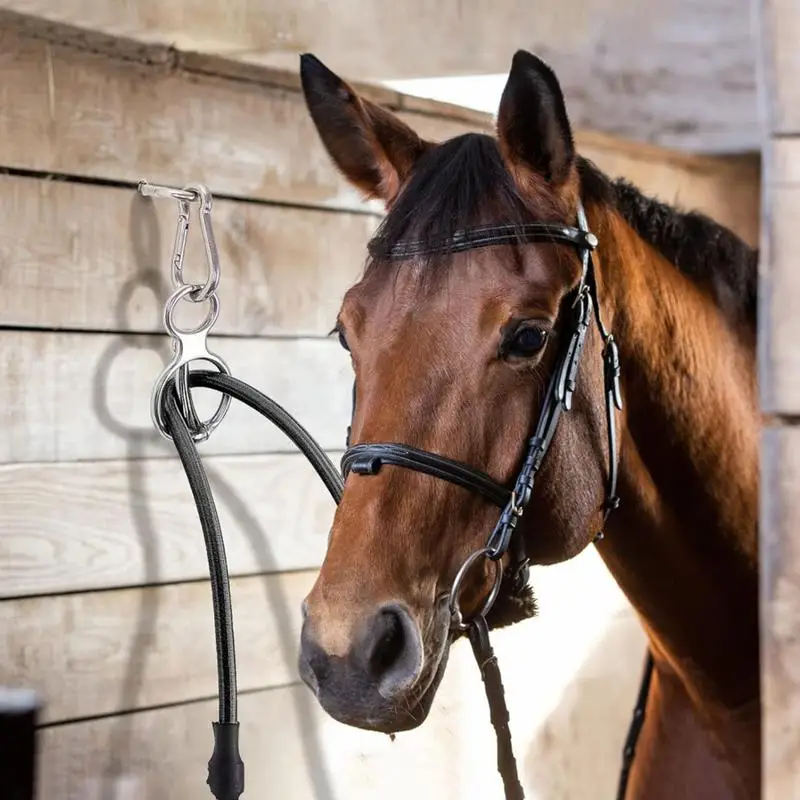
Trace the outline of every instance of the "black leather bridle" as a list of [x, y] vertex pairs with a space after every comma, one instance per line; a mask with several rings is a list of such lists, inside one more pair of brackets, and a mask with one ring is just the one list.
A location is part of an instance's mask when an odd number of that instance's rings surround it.
[[[350, 447], [348, 430], [348, 447], [341, 461], [343, 474], [376, 475], [384, 465], [399, 466], [434, 476], [475, 492], [503, 510], [481, 554], [498, 563], [511, 547], [512, 558], [504, 576], [510, 591], [519, 593], [527, 585], [528, 567], [522, 536], [514, 534], [531, 497], [535, 480], [555, 434], [562, 412], [570, 409], [587, 332], [593, 315], [605, 346], [603, 351], [609, 452], [609, 461], [603, 524], [620, 502], [616, 493], [618, 469], [616, 424], [614, 408], [622, 409], [619, 355], [615, 339], [602, 323], [592, 253], [599, 242], [590, 231], [583, 206], [578, 204], [577, 227], [548, 223], [530, 223], [522, 226], [500, 225], [472, 228], [434, 246], [416, 241], [402, 242], [380, 254], [386, 259], [403, 259], [444, 251], [459, 252], [482, 247], [521, 243], [561, 243], [576, 247], [581, 254], [582, 272], [580, 283], [567, 303], [564, 331], [569, 334], [559, 352], [535, 430], [528, 443], [527, 451], [512, 488], [504, 486], [479, 469], [434, 453], [399, 443], [361, 443]], [[464, 629], [456, 596], [465, 572], [460, 571], [451, 594], [451, 607], [456, 628]], [[488, 602], [481, 613], [489, 612]]]

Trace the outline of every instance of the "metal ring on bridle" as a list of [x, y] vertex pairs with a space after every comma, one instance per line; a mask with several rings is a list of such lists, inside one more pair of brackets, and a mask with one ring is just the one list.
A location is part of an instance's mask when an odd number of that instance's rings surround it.
[[[469, 624], [464, 622], [458, 599], [458, 594], [462, 584], [471, 567], [482, 557], [488, 558], [489, 550], [485, 547], [472, 553], [461, 566], [453, 582], [450, 592], [448, 602], [451, 618], [451, 628], [463, 631], [469, 629]], [[478, 616], [486, 616], [497, 598], [502, 580], [503, 569], [499, 561], [494, 561], [496, 571], [494, 584]]]

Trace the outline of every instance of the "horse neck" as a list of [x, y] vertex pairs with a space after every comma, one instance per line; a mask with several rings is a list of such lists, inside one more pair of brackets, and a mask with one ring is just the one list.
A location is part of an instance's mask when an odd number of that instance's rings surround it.
[[758, 612], [757, 545], [759, 420], [755, 371], [755, 337], [749, 322], [734, 323], [724, 315], [710, 295], [641, 239], [618, 215], [609, 212], [599, 226], [601, 242], [598, 276], [601, 298], [620, 348], [625, 409], [621, 430], [620, 484], [621, 508], [610, 517], [606, 538], [597, 545], [600, 554], [643, 621], [656, 656], [677, 673], [696, 701], [730, 711], [758, 696]]

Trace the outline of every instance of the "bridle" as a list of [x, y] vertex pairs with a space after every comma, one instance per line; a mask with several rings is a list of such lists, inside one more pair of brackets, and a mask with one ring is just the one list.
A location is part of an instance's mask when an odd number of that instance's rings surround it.
[[[535, 479], [552, 441], [562, 412], [570, 410], [586, 336], [593, 314], [604, 345], [603, 352], [609, 458], [603, 524], [619, 503], [616, 492], [618, 470], [615, 408], [621, 409], [619, 357], [616, 342], [601, 320], [592, 254], [598, 242], [589, 229], [583, 206], [578, 204], [577, 227], [548, 223], [475, 227], [432, 247], [416, 242], [402, 242], [381, 255], [397, 260], [444, 250], [454, 252], [495, 245], [539, 242], [568, 244], [579, 249], [583, 268], [579, 285], [565, 302], [563, 337], [538, 421], [512, 488], [502, 485], [475, 467], [400, 443], [360, 443], [350, 447], [350, 428], [340, 473], [308, 431], [290, 414], [270, 398], [231, 375], [223, 359], [208, 349], [207, 338], [220, 310], [216, 292], [220, 278], [219, 260], [210, 220], [212, 197], [202, 184], [179, 189], [139, 182], [140, 195], [176, 199], [179, 209], [174, 249], [171, 264], [174, 290], [164, 307], [164, 325], [173, 342], [173, 357], [155, 383], [150, 412], [156, 429], [173, 443], [184, 468], [196, 504], [208, 556], [213, 610], [219, 691], [219, 720], [212, 723], [214, 750], [208, 764], [208, 785], [217, 800], [238, 800], [244, 789], [244, 764], [240, 756], [235, 647], [229, 581], [223, 537], [216, 506], [196, 443], [207, 439], [226, 414], [232, 398], [252, 408], [278, 427], [308, 459], [337, 505], [341, 500], [347, 475], [376, 475], [384, 465], [400, 466], [437, 477], [470, 490], [502, 509], [500, 517], [485, 545], [463, 561], [449, 592], [452, 635], [467, 633], [484, 682], [498, 748], [498, 764], [507, 800], [524, 800], [512, 748], [508, 714], [499, 668], [490, 643], [486, 618], [504, 584], [511, 596], [524, 594], [528, 580], [528, 563], [518, 524], [531, 498]], [[457, 598], [467, 573], [483, 557], [497, 564], [495, 581], [481, 611], [465, 622]], [[197, 203], [209, 274], [205, 285], [186, 283], [182, 270], [191, 203]], [[646, 703], [653, 663], [650, 653], [625, 747], [617, 798], [623, 800]], [[211, 301], [211, 311], [198, 327], [184, 331], [173, 318], [179, 302], [198, 302]], [[195, 410], [190, 388], [204, 387], [221, 393], [220, 405], [210, 419], [203, 421]], [[189, 371], [191, 362], [210, 362], [216, 371]], [[512, 557], [505, 571], [499, 564], [509, 550]], [[380, 248], [380, 239], [373, 239], [369, 249]]]
[[[619, 503], [617, 492], [618, 464], [616, 417], [615, 409], [622, 409], [619, 354], [616, 342], [602, 321], [592, 254], [599, 241], [590, 231], [584, 209], [579, 201], [576, 227], [538, 221], [520, 226], [506, 225], [483, 226], [466, 230], [433, 247], [419, 241], [401, 242], [380, 253], [385, 258], [397, 260], [444, 251], [452, 253], [496, 245], [527, 243], [560, 243], [578, 248], [583, 266], [579, 285], [565, 302], [564, 334], [537, 423], [512, 488], [501, 484], [477, 468], [407, 444], [388, 442], [349, 444], [341, 460], [342, 475], [375, 476], [388, 464], [431, 475], [474, 492], [502, 510], [485, 546], [469, 555], [456, 574], [449, 595], [452, 631], [468, 633], [480, 665], [493, 660], [485, 619], [505, 583], [510, 594], [520, 594], [527, 585], [529, 568], [522, 536], [517, 527], [531, 499], [535, 480], [554, 438], [562, 413], [571, 409], [581, 358], [593, 315], [603, 343], [604, 380], [609, 453], [606, 492], [603, 508], [603, 525], [594, 538], [602, 538], [605, 522]], [[497, 565], [495, 581], [479, 613], [466, 622], [459, 606], [459, 592], [471, 567], [484, 557]], [[487, 682], [490, 707], [502, 701], [498, 734], [498, 759], [508, 798], [523, 798], [507, 730], [508, 715], [502, 695], [502, 684], [494, 688]], [[504, 571], [499, 562], [511, 550], [511, 560]], [[380, 241], [372, 241], [370, 251], [380, 252]]]
[[[439, 251], [456, 252], [496, 245], [520, 243], [562, 243], [576, 247], [581, 254], [582, 270], [580, 282], [567, 301], [566, 342], [560, 349], [535, 429], [528, 442], [527, 451], [512, 488], [502, 485], [481, 470], [438, 454], [400, 443], [360, 443], [350, 447], [350, 441], [341, 461], [343, 475], [377, 475], [384, 465], [398, 466], [431, 475], [474, 492], [503, 510], [485, 546], [468, 557], [457, 574], [450, 593], [450, 605], [455, 629], [467, 630], [458, 603], [458, 591], [470, 567], [483, 555], [497, 564], [511, 548], [514, 556], [504, 576], [512, 590], [519, 591], [527, 584], [528, 566], [521, 535], [514, 533], [531, 497], [535, 480], [554, 437], [562, 412], [571, 409], [582, 354], [593, 312], [604, 346], [603, 352], [609, 453], [608, 475], [603, 512], [603, 524], [620, 502], [616, 493], [618, 470], [617, 438], [614, 408], [622, 409], [619, 354], [615, 340], [602, 321], [597, 295], [597, 287], [592, 254], [598, 243], [597, 237], [589, 231], [584, 207], [579, 203], [576, 227], [540, 222], [519, 226], [499, 225], [469, 229], [434, 247], [415, 241], [399, 243], [382, 255], [391, 259], [403, 259]], [[495, 584], [480, 615], [485, 617], [498, 593], [504, 574], [498, 568]], [[372, 242], [370, 248], [375, 251], [381, 246]]]

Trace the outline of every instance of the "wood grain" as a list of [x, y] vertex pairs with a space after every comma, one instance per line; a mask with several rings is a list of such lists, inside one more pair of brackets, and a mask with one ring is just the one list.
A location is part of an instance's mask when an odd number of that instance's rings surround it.
[[[0, 330], [0, 430], [0, 462], [68, 461], [129, 458], [134, 447], [140, 455], [171, 453], [171, 445], [156, 434], [149, 417], [150, 393], [165, 361], [166, 337], [60, 333]], [[352, 373], [349, 356], [336, 341], [315, 339], [239, 339], [212, 337], [209, 347], [227, 360], [233, 375], [267, 393], [292, 413], [326, 449], [342, 448], [351, 412]], [[200, 451], [209, 454], [294, 452], [294, 445], [276, 428], [240, 403], [233, 402], [224, 422]], [[220, 401], [218, 393], [197, 389], [197, 407], [206, 418]]]
[[798, 491], [800, 484], [800, 427], [766, 427], [762, 439], [761, 545], [763, 734], [765, 789], [764, 800], [781, 800], [799, 795], [800, 779], [796, 766], [800, 751], [800, 729], [797, 724], [800, 714], [800, 616], [800, 540], [797, 535], [800, 525], [800, 505]]
[[[33, 687], [45, 702], [41, 718], [43, 723], [96, 716], [214, 696], [218, 693], [210, 586], [207, 581], [171, 585], [0, 601], [0, 685]], [[312, 586], [316, 571], [233, 579], [231, 588], [237, 646], [238, 688], [243, 691], [295, 683], [298, 679], [296, 664], [301, 621], [300, 604]]]
[[796, 252], [797, 223], [800, 218], [800, 138], [773, 141], [769, 146], [769, 178], [764, 188], [766, 199], [763, 236], [765, 244], [760, 264], [760, 374], [759, 378], [762, 408], [766, 413], [791, 415], [800, 413], [800, 351], [797, 344], [800, 339], [800, 321], [796, 312], [800, 304], [800, 282], [795, 268]]
[[[393, 746], [387, 737], [350, 730], [323, 716], [307, 687], [293, 686], [241, 696], [240, 703], [240, 748], [246, 767], [246, 797], [303, 800], [365, 800], [376, 797], [403, 800], [415, 786], [426, 796], [452, 800], [473, 796], [459, 792], [459, 781], [452, 778], [457, 769], [459, 736], [443, 718], [418, 733], [401, 735]], [[207, 762], [211, 752], [211, 720], [216, 718], [216, 702], [208, 701], [46, 729], [40, 733], [40, 781], [37, 800], [132, 800], [140, 798], [196, 800], [210, 796], [206, 784]], [[493, 770], [491, 754], [484, 761]]]
[[[379, 212], [379, 203], [363, 203], [336, 171], [322, 147], [297, 88], [279, 86], [273, 70], [260, 85], [252, 75], [246, 80], [172, 70], [166, 66], [99, 54], [5, 32], [0, 66], [4, 79], [0, 86], [0, 165], [138, 183], [141, 178], [175, 185], [193, 181], [204, 181], [215, 194]], [[750, 239], [758, 194], [753, 185], [758, 163], [752, 158], [685, 157], [665, 150], [629, 144], [606, 136], [578, 134], [581, 151], [612, 175], [623, 175], [668, 201], [676, 199], [708, 209]], [[439, 114], [429, 107], [421, 111], [400, 111], [400, 116], [428, 139], [441, 140], [472, 130], [487, 131], [493, 126], [489, 115], [472, 114], [467, 122], [443, 106]]]
[[[471, 0], [466, 6], [458, 0], [410, 0], [402, 5], [361, 0], [342, 0], [335, 4], [318, 0], [273, 0], [268, 5], [239, 0], [219, 4], [209, 0], [173, 0], [168, 5], [156, 0], [0, 0], [0, 6], [46, 17], [51, 27], [38, 18], [30, 27], [59, 39], [70, 37], [96, 48], [103, 34], [129, 37], [149, 51], [162, 49], [164, 59], [176, 59], [176, 51], [198, 51], [206, 62], [210, 53], [252, 69], [252, 64], [296, 71], [299, 52], [315, 52], [340, 74], [372, 81], [413, 78], [502, 74], [508, 71], [514, 51], [521, 47], [537, 53], [552, 65], [565, 88], [571, 116], [580, 125], [693, 151], [733, 152], [759, 147], [754, 52], [749, 7], [741, 0], [718, 0], [711, 6], [687, 0], [652, 7], [620, 4], [614, 0], [564, 0], [556, 5], [528, 3], [523, 0]], [[65, 29], [64, 22], [83, 27], [83, 36]]]
[[758, 2], [762, 41], [761, 48], [763, 88], [768, 116], [769, 133], [783, 135], [800, 135], [800, 88], [797, 77], [800, 73], [800, 53], [796, 44], [800, 39], [800, 7], [795, 0], [762, 0]]
[[[214, 194], [360, 210], [380, 207], [366, 204], [341, 178], [324, 150], [298, 90], [171, 69], [164, 65], [110, 57], [5, 31], [0, 63], [3, 79], [0, 85], [0, 162], [2, 166], [47, 171], [136, 183], [141, 179], [170, 184], [205, 182]], [[469, 129], [456, 120], [408, 111], [403, 115], [428, 136], [451, 136]]]
[[[0, 598], [200, 579], [208, 576], [208, 566], [197, 514], [184, 472], [176, 458], [146, 459], [133, 447], [128, 460], [63, 464], [23, 464], [0, 466], [0, 506], [4, 510], [0, 543]], [[234, 575], [316, 568], [322, 563], [335, 506], [319, 478], [301, 454], [269, 456], [208, 457], [204, 459], [224, 534], [229, 571]], [[338, 464], [339, 454], [330, 454]]]
[[[162, 306], [171, 289], [169, 270], [177, 215], [175, 203], [142, 198], [134, 190], [3, 175], [0, 179], [0, 271], [3, 275], [3, 290], [0, 294], [0, 320], [3, 325], [89, 330], [163, 333]], [[360, 277], [366, 257], [366, 243], [379, 219], [365, 215], [216, 200], [213, 207], [213, 222], [221, 259], [222, 277], [219, 293], [222, 311], [214, 330], [218, 333], [242, 335], [325, 336], [332, 329], [344, 291]], [[204, 282], [207, 274], [199, 227], [193, 215], [185, 265], [186, 279]], [[195, 315], [185, 314], [185, 322], [199, 322], [208, 310], [202, 304]]]
[[[2, 175], [0, 190], [4, 212], [0, 220], [0, 263], [5, 291], [0, 294], [0, 320], [3, 325], [105, 331], [162, 332], [161, 308], [169, 288], [168, 269], [175, 223], [175, 204], [140, 198], [133, 190]], [[378, 223], [378, 218], [365, 215], [217, 200], [214, 206], [214, 225], [220, 250], [223, 275], [220, 290], [222, 310], [215, 332], [243, 335], [324, 336], [330, 331], [345, 291], [360, 277], [366, 258], [366, 242]], [[591, 154], [612, 175], [624, 175], [654, 196], [704, 211], [732, 228], [750, 242], [758, 240], [758, 165], [752, 159], [684, 160], [657, 148], [635, 147], [588, 133], [579, 139], [583, 151]], [[186, 267], [188, 279], [204, 280], [205, 261], [196, 224], [190, 230]], [[192, 322], [207, 309], [188, 307], [196, 312], [185, 321]]]

